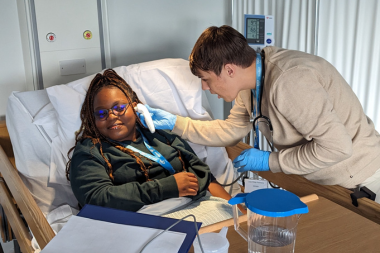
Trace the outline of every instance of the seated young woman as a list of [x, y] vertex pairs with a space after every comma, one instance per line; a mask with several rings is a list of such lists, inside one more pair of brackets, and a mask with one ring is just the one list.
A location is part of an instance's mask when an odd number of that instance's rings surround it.
[[232, 198], [217, 182], [213, 181], [209, 167], [198, 158], [187, 142], [169, 131], [159, 130], [152, 134], [140, 121], [134, 107], [141, 102], [128, 84], [113, 69], [108, 69], [102, 74], [97, 74], [92, 81], [82, 106], [80, 117], [82, 122], [80, 130], [76, 134], [76, 145], [70, 149], [69, 154], [74, 150], [73, 154], [67, 165], [66, 176], [71, 182], [71, 187], [80, 205], [90, 204], [132, 211], [136, 211], [145, 205], [152, 204], [166, 199], [184, 196], [189, 197], [195, 200], [205, 195], [208, 188], [212, 195], [226, 199]]

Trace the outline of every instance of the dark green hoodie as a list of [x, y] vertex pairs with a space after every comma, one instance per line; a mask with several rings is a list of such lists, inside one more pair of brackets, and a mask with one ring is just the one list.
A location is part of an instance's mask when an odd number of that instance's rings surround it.
[[[142, 206], [154, 203], [170, 198], [179, 196], [178, 188], [174, 177], [164, 168], [157, 163], [146, 158], [136, 153], [141, 159], [148, 169], [149, 177], [152, 181], [147, 181], [145, 176], [134, 158], [107, 143], [103, 142], [103, 153], [112, 165], [114, 180], [112, 181], [107, 173], [107, 166], [99, 151], [99, 144], [94, 145], [90, 139], [83, 139], [76, 147], [73, 154], [70, 171], [70, 179], [72, 189], [77, 199], [81, 205], [90, 204], [126, 210], [133, 211], [139, 210]], [[204, 196], [211, 180], [211, 174], [208, 166], [199, 159], [186, 141], [171, 132], [158, 130], [153, 135], [146, 129], [141, 130], [151, 146], [162, 154], [170, 163], [177, 173], [182, 171], [182, 165], [178, 157], [177, 149], [181, 152], [187, 171], [195, 174], [198, 180], [199, 188], [198, 194], [191, 198], [196, 199]], [[126, 145], [130, 145], [147, 153], [150, 154], [144, 143], [140, 135], [135, 142], [129, 141], [122, 142]], [[166, 145], [168, 139], [171, 145]]]

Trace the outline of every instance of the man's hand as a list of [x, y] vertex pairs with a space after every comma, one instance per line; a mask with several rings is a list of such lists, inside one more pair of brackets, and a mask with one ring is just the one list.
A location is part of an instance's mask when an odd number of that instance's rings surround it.
[[[154, 125], [156, 129], [165, 129], [172, 130], [174, 127], [177, 117], [177, 116], [165, 111], [161, 109], [150, 108], [152, 107], [145, 105], [151, 115], [153, 122]], [[145, 122], [145, 119], [144, 115], [139, 113], [139, 117], [144, 126], [147, 126]]]
[[268, 171], [269, 169], [269, 158], [270, 152], [266, 151], [262, 151], [258, 149], [252, 148], [251, 149], [247, 149], [241, 152], [241, 153], [238, 157], [233, 160], [234, 167], [238, 168], [237, 172], [252, 171]]
[[181, 172], [173, 175], [176, 181], [179, 193], [179, 197], [186, 196], [195, 196], [197, 193], [199, 189], [198, 180], [194, 174], [193, 173], [185, 172]]

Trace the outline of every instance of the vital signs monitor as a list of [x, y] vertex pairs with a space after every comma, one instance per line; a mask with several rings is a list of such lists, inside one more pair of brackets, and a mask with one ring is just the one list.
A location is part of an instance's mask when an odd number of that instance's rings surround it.
[[261, 15], [255, 15], [245, 14], [244, 35], [249, 45], [258, 52], [264, 47], [269, 46], [274, 46], [274, 21], [273, 16]]

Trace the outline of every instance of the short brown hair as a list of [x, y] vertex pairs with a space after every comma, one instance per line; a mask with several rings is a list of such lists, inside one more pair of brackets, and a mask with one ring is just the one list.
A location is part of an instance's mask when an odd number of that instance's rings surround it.
[[244, 36], [232, 27], [225, 25], [220, 27], [212, 26], [206, 29], [200, 36], [194, 46], [189, 58], [191, 71], [194, 75], [198, 75], [198, 70], [206, 71], [207, 72], [212, 71], [218, 76], [220, 75], [222, 68], [225, 64], [233, 64], [245, 68], [249, 67], [256, 59], [256, 52], [248, 44]]

